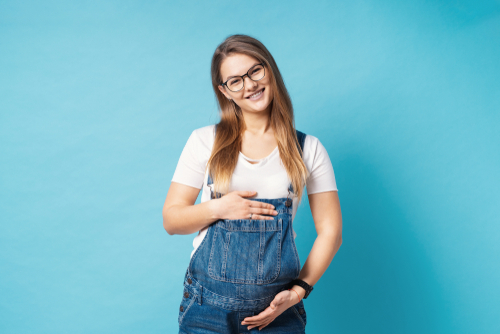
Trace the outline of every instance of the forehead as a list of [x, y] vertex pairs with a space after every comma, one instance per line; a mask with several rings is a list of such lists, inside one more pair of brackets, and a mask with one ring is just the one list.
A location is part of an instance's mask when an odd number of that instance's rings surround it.
[[225, 81], [231, 76], [242, 75], [246, 74], [249, 69], [259, 61], [255, 58], [244, 54], [235, 54], [230, 56], [229, 56], [222, 61], [220, 70], [223, 81]]

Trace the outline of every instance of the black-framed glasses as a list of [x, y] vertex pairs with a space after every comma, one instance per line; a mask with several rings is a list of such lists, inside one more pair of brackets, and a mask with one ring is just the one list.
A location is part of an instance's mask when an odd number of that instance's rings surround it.
[[236, 92], [244, 88], [244, 77], [247, 76], [254, 81], [258, 81], [265, 77], [265, 68], [263, 63], [260, 63], [253, 66], [249, 69], [247, 73], [242, 76], [235, 76], [229, 79], [225, 82], [220, 84], [223, 86], [225, 85], [231, 92]]

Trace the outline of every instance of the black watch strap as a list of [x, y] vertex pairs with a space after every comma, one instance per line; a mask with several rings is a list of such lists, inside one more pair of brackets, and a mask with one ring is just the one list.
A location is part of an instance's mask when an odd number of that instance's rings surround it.
[[298, 285], [302, 287], [306, 292], [304, 297], [303, 298], [305, 300], [313, 289], [313, 286], [311, 286], [307, 283], [304, 281], [300, 279], [294, 279], [290, 284], [290, 288], [294, 286], [294, 285]]

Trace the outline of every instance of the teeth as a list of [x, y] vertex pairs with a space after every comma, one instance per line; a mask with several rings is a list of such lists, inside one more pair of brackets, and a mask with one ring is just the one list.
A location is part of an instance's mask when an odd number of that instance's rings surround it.
[[249, 97], [251, 98], [255, 97], [261, 94], [262, 92], [261, 90], [260, 92], [252, 95]]

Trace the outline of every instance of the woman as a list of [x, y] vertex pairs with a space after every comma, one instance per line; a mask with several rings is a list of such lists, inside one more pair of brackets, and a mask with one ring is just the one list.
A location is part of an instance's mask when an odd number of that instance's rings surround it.
[[[241, 333], [250, 331], [269, 333], [305, 333], [306, 315], [303, 301], [326, 270], [342, 242], [341, 232], [342, 220], [334, 173], [328, 154], [317, 138], [295, 130], [292, 104], [275, 61], [264, 45], [254, 38], [244, 35], [232, 35], [218, 46], [212, 58], [211, 73], [213, 86], [221, 112], [220, 123], [193, 130], [181, 155], [163, 209], [163, 226], [170, 235], [198, 233], [193, 242], [194, 247], [184, 280], [184, 290], [179, 312], [179, 333]], [[318, 236], [302, 270], [295, 243], [292, 222], [305, 186], [307, 186], [309, 201]], [[203, 189], [201, 204], [194, 205], [200, 190]]]

